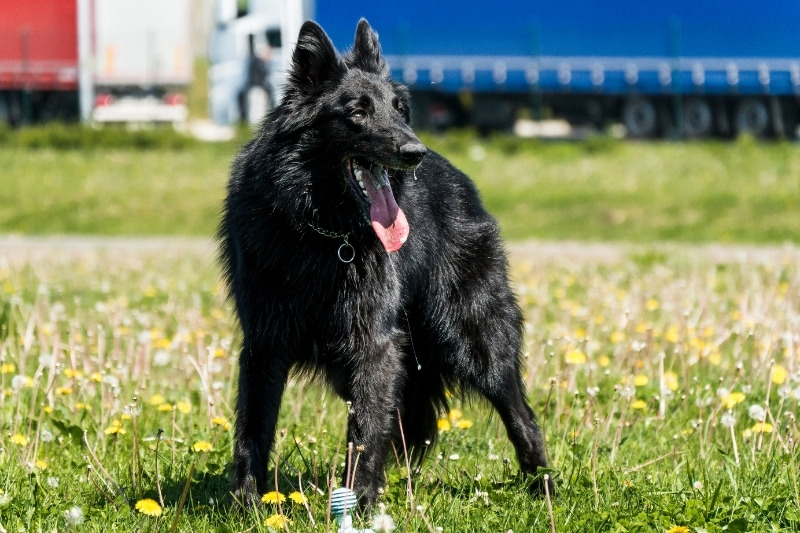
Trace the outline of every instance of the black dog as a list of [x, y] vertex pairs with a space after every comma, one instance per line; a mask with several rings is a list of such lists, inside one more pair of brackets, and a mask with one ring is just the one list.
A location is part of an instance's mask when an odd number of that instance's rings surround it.
[[310, 21], [302, 25], [283, 102], [265, 118], [258, 135], [244, 147], [234, 162], [219, 233], [221, 260], [244, 334], [240, 363], [234, 468], [236, 494], [250, 505], [268, 488], [267, 470], [281, 399], [289, 372], [294, 368], [321, 373], [340, 396], [352, 402], [347, 439], [361, 451], [352, 485], [364, 505], [374, 503], [384, 482], [384, 465], [393, 443], [402, 451], [400, 422], [406, 444], [418, 460], [437, 433], [437, 418], [446, 408], [445, 388], [478, 392], [490, 400], [503, 420], [524, 472], [534, 474], [546, 464], [543, 440], [525, 396], [520, 371], [522, 316], [507, 279], [507, 263], [495, 220], [484, 210], [472, 181], [437, 154], [426, 150], [409, 126], [409, 101], [406, 89], [390, 79], [375, 33], [364, 19], [358, 24], [353, 50], [340, 57], [322, 28]]

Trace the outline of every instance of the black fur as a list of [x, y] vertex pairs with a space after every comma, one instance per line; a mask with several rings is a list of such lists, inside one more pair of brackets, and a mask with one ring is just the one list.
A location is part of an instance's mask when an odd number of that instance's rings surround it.
[[[525, 396], [520, 371], [522, 316], [508, 283], [506, 258], [495, 221], [483, 208], [473, 183], [437, 153], [427, 152], [409, 127], [409, 97], [404, 87], [391, 80], [375, 33], [363, 19], [358, 26], [352, 51], [339, 57], [322, 28], [310, 21], [302, 26], [283, 103], [267, 116], [257, 136], [243, 148], [234, 163], [219, 233], [221, 262], [243, 331], [234, 457], [235, 493], [249, 505], [268, 489], [267, 470], [281, 399], [290, 369], [319, 372], [340, 396], [352, 402], [347, 441], [363, 447], [353, 484], [363, 503], [373, 504], [384, 481], [384, 465], [393, 442], [402, 451], [397, 412], [401, 417], [407, 446], [418, 459], [437, 435], [436, 419], [446, 408], [445, 389], [475, 391], [486, 397], [501, 415], [524, 472], [534, 474], [546, 464], [543, 440]], [[370, 225], [369, 205], [346, 167], [353, 158], [386, 166], [395, 200], [407, 217], [410, 234], [400, 250], [389, 254]], [[336, 251], [347, 241], [356, 255], [351, 263], [340, 262]]]

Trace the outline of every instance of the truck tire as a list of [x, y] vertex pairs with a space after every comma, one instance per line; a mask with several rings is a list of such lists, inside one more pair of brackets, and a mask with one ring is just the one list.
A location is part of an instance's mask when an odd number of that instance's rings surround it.
[[709, 103], [704, 98], [692, 98], [687, 100], [683, 105], [682, 114], [682, 131], [685, 138], [702, 138], [708, 136], [712, 130], [713, 122], [713, 115]]
[[655, 135], [657, 127], [657, 114], [654, 105], [649, 99], [640, 97], [634, 97], [627, 100], [622, 109], [622, 122], [626, 129], [628, 137], [635, 138], [650, 138]]
[[758, 138], [766, 136], [770, 122], [769, 112], [766, 103], [761, 100], [754, 98], [742, 99], [737, 105], [734, 116], [734, 126], [737, 135], [748, 134]]

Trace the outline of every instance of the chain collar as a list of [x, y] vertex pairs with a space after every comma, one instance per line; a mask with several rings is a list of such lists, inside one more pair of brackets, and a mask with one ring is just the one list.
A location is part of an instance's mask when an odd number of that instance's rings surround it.
[[344, 241], [337, 250], [337, 255], [340, 261], [347, 264], [352, 262], [355, 257], [355, 249], [348, 241], [350, 233], [340, 234], [320, 228], [309, 222], [308, 223], [309, 227], [319, 234], [328, 238], [341, 239]]

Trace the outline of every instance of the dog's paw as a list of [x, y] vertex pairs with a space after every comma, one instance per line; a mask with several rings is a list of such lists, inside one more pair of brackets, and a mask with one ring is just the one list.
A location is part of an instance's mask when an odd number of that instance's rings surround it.
[[251, 509], [261, 502], [261, 497], [257, 490], [255, 480], [250, 477], [236, 482], [233, 492], [234, 499], [243, 509]]

